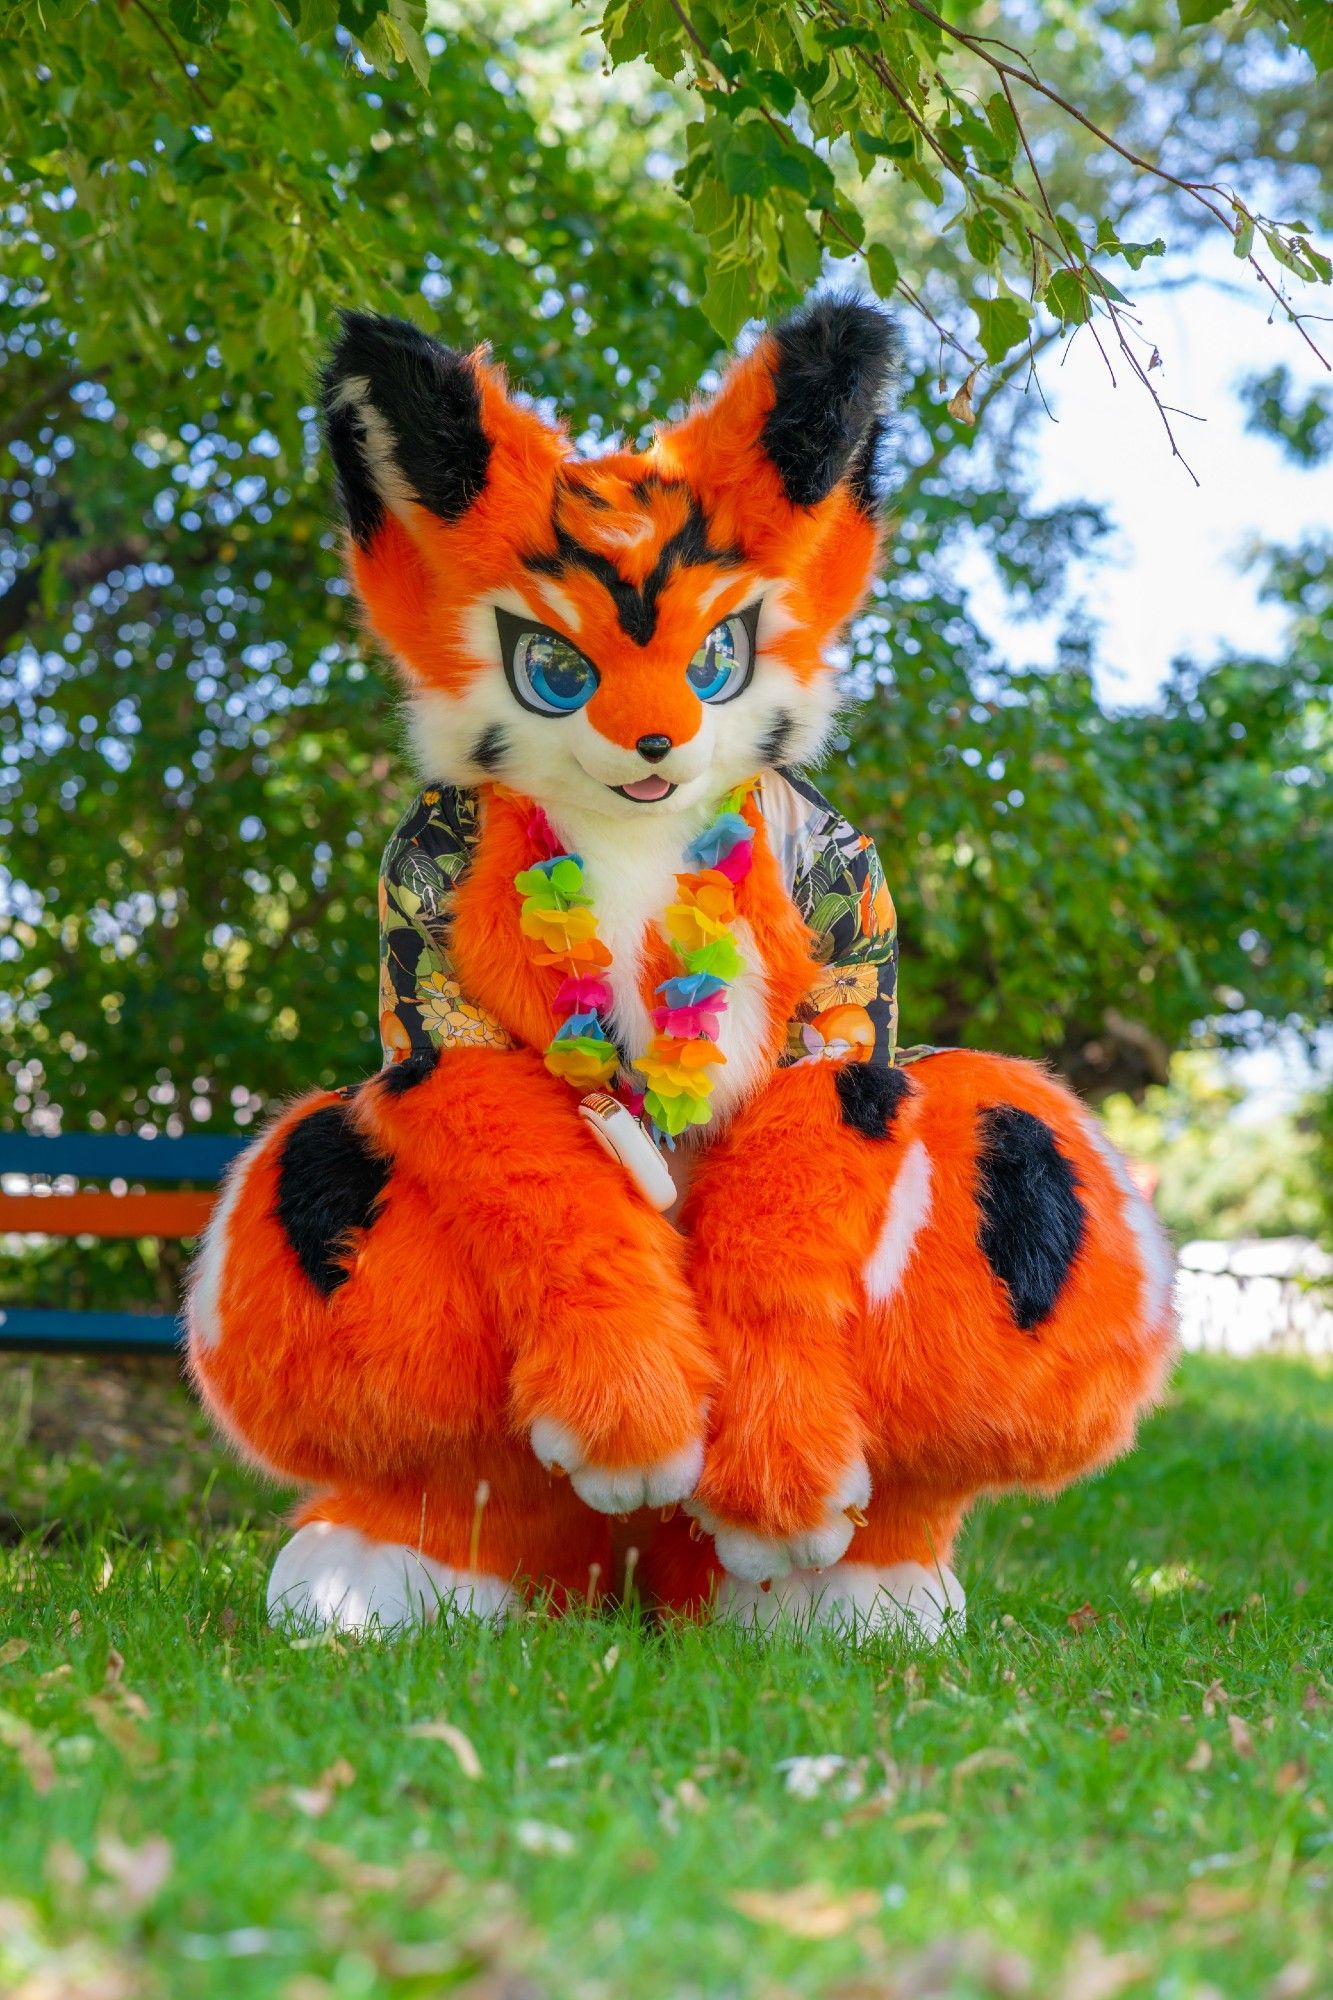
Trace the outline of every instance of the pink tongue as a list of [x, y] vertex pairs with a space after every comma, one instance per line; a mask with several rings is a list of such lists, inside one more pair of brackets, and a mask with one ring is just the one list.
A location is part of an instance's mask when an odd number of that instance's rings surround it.
[[659, 800], [666, 796], [672, 788], [669, 782], [660, 776], [652, 776], [636, 782], [625, 785], [621, 788], [625, 794], [636, 801], [647, 802]]

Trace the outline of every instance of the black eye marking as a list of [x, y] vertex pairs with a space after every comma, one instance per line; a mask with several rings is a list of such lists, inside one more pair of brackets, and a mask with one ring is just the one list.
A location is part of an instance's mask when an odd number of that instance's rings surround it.
[[1086, 1217], [1074, 1168], [1058, 1149], [1054, 1132], [1042, 1119], [1013, 1105], [1001, 1104], [980, 1113], [982, 1146], [978, 1159], [977, 1199], [980, 1216], [978, 1242], [992, 1270], [1008, 1291], [1016, 1325], [1029, 1333], [1049, 1317], [1069, 1276], [1085, 1235]]
[[490, 772], [498, 768], [508, 754], [509, 740], [505, 730], [500, 724], [490, 724], [473, 745], [470, 755], [472, 762], [483, 771]]
[[840, 1101], [842, 1121], [868, 1139], [878, 1141], [888, 1137], [900, 1106], [913, 1087], [901, 1069], [851, 1063], [837, 1069], [835, 1084]]
[[699, 499], [682, 484], [651, 477], [635, 484], [636, 497], [647, 498], [651, 492], [679, 484], [687, 493], [688, 514], [682, 526], [661, 547], [653, 569], [640, 587], [627, 582], [607, 555], [587, 548], [559, 524], [559, 492], [552, 523], [554, 551], [524, 557], [525, 566], [533, 572], [559, 578], [573, 567], [593, 575], [611, 595], [622, 631], [637, 645], [646, 646], [655, 634], [660, 594], [676, 569], [712, 565], [725, 569], [739, 567], [746, 559], [739, 546], [719, 548], [710, 544], [707, 520]]
[[780, 711], [771, 728], [759, 747], [758, 756], [762, 765], [772, 767], [779, 765], [786, 753], [796, 726], [794, 717], [788, 711]]
[[390, 1162], [374, 1151], [348, 1117], [344, 1102], [322, 1106], [292, 1128], [284, 1138], [279, 1161], [276, 1216], [307, 1279], [326, 1297], [347, 1281], [352, 1233], [371, 1226], [390, 1175]]

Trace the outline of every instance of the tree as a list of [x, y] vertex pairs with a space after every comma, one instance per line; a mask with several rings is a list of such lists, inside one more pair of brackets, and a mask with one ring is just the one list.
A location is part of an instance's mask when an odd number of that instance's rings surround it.
[[[496, 34], [481, 11], [415, 43], [410, 9], [302, 8], [296, 29], [275, 5], [24, 7], [0, 99], [27, 152], [5, 166], [0, 573], [0, 821], [9, 879], [0, 883], [0, 957], [15, 973], [0, 1019], [18, 1119], [57, 1114], [72, 1125], [251, 1122], [268, 1098], [373, 1065], [373, 879], [380, 843], [410, 789], [383, 673], [365, 659], [340, 572], [309, 392], [317, 349], [341, 303], [397, 308], [461, 343], [491, 332], [535, 395], [559, 394], [580, 429], [635, 428], [688, 391], [715, 355], [717, 244], [703, 245], [665, 180], [673, 159], [695, 172], [685, 128], [690, 94], [619, 71], [607, 86], [563, 10], [532, 11], [518, 42]], [[982, 549], [1019, 603], [1058, 603], [1064, 561], [1101, 530], [1090, 509], [1043, 516], [1032, 506], [1021, 450], [1032, 407], [1012, 395], [1028, 350], [945, 399], [933, 336], [916, 338], [899, 439], [897, 515], [881, 597], [857, 637], [852, 676], [865, 695], [830, 787], [878, 835], [904, 916], [908, 1037], [1052, 1053], [1083, 1088], [1142, 1087], [1203, 1022], [1315, 1021], [1325, 1002], [1321, 870], [1328, 868], [1326, 662], [1316, 647], [1294, 678], [1261, 661], [1184, 670], [1152, 714], [1111, 715], [1096, 701], [1088, 638], [1073, 628], [1055, 673], [1028, 673], [984, 644], [960, 580]], [[1288, 66], [1259, 89], [1239, 67], [1249, 48], [1212, 30], [1178, 64], [1215, 178], [1243, 122], [1281, 191], [1310, 149]], [[931, 266], [921, 292], [937, 317], [988, 269], [962, 228], [940, 234], [931, 187], [907, 179], [891, 217], [901, 270]], [[1139, 18], [1084, 10], [1072, 51], [1043, 47], [1042, 72], [1133, 119], [1124, 62], [1093, 59]], [[1058, 205], [1088, 171], [1090, 136], [1055, 119], [1040, 131], [1043, 181]], [[829, 150], [839, 194], [887, 231], [887, 202], [843, 141]], [[772, 117], [821, 57], [763, 86]], [[707, 113], [753, 125], [742, 82]], [[1111, 211], [1120, 218], [1138, 172], [1121, 160]], [[583, 116], [590, 89], [616, 93], [602, 122]], [[802, 279], [781, 261], [754, 302]]]

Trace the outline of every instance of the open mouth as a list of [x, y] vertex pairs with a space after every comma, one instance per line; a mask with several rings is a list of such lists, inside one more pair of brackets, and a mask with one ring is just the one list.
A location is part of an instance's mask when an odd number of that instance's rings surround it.
[[610, 787], [619, 795], [635, 802], [660, 802], [666, 799], [677, 789], [676, 785], [659, 776], [651, 776], [627, 785]]

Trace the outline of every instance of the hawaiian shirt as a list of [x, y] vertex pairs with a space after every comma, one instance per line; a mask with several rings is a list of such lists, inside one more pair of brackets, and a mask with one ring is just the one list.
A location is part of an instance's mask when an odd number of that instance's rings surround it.
[[[873, 843], [849, 824], [804, 776], [789, 770], [764, 773], [755, 796], [782, 879], [811, 934], [816, 971], [788, 1026], [781, 1063], [788, 1065], [829, 1059], [893, 1066], [897, 1039], [897, 928], [895, 911]], [[386, 1064], [432, 1046], [511, 1048], [513, 1040], [499, 1022], [470, 1001], [458, 980], [450, 938], [457, 890], [468, 868], [480, 828], [480, 802], [476, 792], [433, 783], [418, 795], [387, 843], [380, 875], [380, 1032]]]

